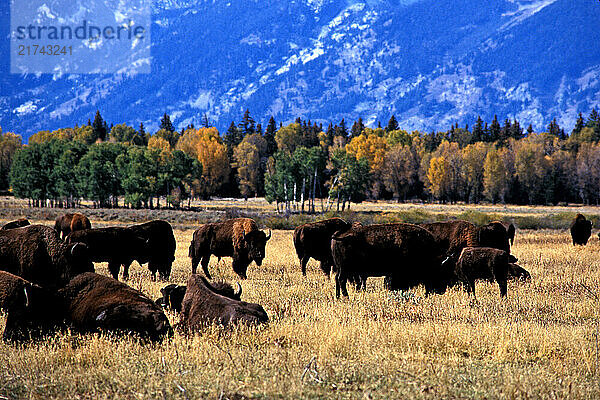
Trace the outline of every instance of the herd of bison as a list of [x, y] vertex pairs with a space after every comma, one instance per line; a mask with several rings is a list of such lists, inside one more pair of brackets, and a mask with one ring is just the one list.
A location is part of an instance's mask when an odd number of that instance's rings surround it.
[[[173, 335], [173, 330], [163, 310], [169, 308], [181, 316], [176, 328], [184, 332], [198, 331], [208, 324], [215, 323], [225, 326], [240, 322], [255, 324], [267, 322], [268, 316], [261, 305], [241, 301], [242, 286], [235, 287], [223, 281], [213, 281], [208, 268], [210, 256], [231, 257], [233, 270], [243, 279], [247, 279], [247, 268], [251, 262], [261, 265], [271, 233], [265, 234], [251, 218], [239, 218], [203, 225], [195, 231], [189, 249], [192, 272], [186, 286], [171, 284], [161, 289], [162, 297], [153, 302], [148, 296], [118, 280], [122, 266], [122, 279], [127, 280], [129, 266], [134, 260], [141, 264], [147, 263], [153, 279], [168, 280], [175, 257], [176, 242], [171, 225], [162, 219], [127, 227], [92, 228], [89, 219], [79, 212], [58, 217], [55, 226], [32, 225], [25, 219], [10, 222], [0, 229], [0, 307], [6, 314], [4, 341], [17, 342], [42, 338], [65, 329], [80, 333], [96, 332], [135, 333], [145, 340], [158, 341]], [[448, 221], [416, 225], [403, 223], [368, 225], [351, 224], [338, 217], [299, 226], [294, 230], [293, 241], [304, 276], [309, 258], [317, 259], [324, 274], [335, 273], [336, 297], [348, 295], [346, 286], [349, 281], [359, 290], [364, 290], [367, 278], [381, 276], [389, 290], [406, 290], [422, 284], [427, 294], [443, 294], [448, 287], [461, 283], [475, 297], [475, 281], [482, 279], [498, 282], [501, 296], [506, 296], [508, 279], [530, 280], [530, 274], [516, 263], [517, 259], [509, 253], [515, 234], [515, 225], [495, 222], [479, 227], [467, 221]], [[572, 244], [585, 245], [591, 235], [592, 223], [579, 213], [571, 225]], [[112, 278], [94, 273], [94, 262], [107, 262]], [[204, 275], [195, 273], [200, 262]]]

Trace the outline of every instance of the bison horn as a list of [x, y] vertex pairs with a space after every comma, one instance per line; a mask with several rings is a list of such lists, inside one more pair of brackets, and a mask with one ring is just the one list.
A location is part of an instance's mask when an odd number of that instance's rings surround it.
[[245, 229], [243, 229], [242, 232], [242, 239], [246, 240], [245, 239]]
[[242, 293], [242, 288], [239, 282], [238, 281], [237, 286], [238, 290], [235, 292], [234, 293], [234, 297], [240, 298]]
[[269, 228], [269, 233], [266, 238], [267, 241], [271, 238], [272, 234], [271, 230]]
[[27, 287], [24, 287], [25, 303], [25, 305], [26, 309], [29, 305], [29, 300], [28, 296]]

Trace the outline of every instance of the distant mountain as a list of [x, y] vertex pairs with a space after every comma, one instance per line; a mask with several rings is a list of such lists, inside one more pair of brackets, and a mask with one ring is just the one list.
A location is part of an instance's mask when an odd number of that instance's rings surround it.
[[[255, 0], [162, 0], [154, 3], [151, 74], [34, 76], [9, 75], [8, 40], [0, 42], [0, 126], [27, 137], [36, 131], [85, 123], [99, 109], [107, 121], [138, 126], [140, 121], [154, 131], [164, 111], [170, 114], [176, 126], [199, 125], [204, 112], [219, 129], [224, 131], [232, 120], [238, 121], [247, 107], [254, 119], [265, 124], [271, 114], [284, 124], [300, 117], [319, 122], [351, 121], [361, 116], [368, 124], [385, 123], [394, 113], [403, 129], [448, 129], [451, 123], [473, 124], [478, 114], [490, 122], [494, 116], [516, 118], [524, 125], [543, 130], [554, 116], [567, 131], [571, 131], [578, 112], [586, 114], [600, 103], [600, 2], [593, 0], [401, 0], [333, 1], [329, 0], [277, 1]], [[0, 34], [7, 38], [8, 9], [0, 5]]]

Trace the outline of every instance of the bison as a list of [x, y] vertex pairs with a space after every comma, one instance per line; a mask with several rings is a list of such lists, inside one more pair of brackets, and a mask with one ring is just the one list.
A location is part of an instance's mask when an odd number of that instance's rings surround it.
[[68, 213], [63, 215], [56, 218], [55, 223], [55, 230], [61, 234], [62, 239], [65, 239], [67, 235], [78, 230], [91, 229], [91, 224], [88, 218], [84, 215], [80, 213]]
[[78, 275], [63, 288], [59, 290], [59, 294], [64, 301], [67, 319], [75, 332], [90, 333], [101, 331], [105, 331], [113, 333], [134, 333], [145, 339], [153, 341], [160, 341], [173, 333], [171, 326], [162, 309], [141, 292], [132, 288], [121, 282], [109, 277], [93, 273], [86, 273]]
[[585, 215], [578, 213], [575, 218], [571, 224], [570, 229], [573, 245], [586, 245], [591, 235], [592, 227], [592, 221], [586, 219]]
[[258, 229], [256, 222], [249, 218], [235, 218], [219, 223], [211, 223], [203, 225], [195, 231], [189, 249], [189, 254], [192, 264], [192, 273], [195, 274], [199, 261], [206, 276], [211, 279], [208, 267], [211, 254], [220, 257], [233, 257], [232, 268], [243, 279], [247, 279], [247, 268], [253, 260], [260, 267], [265, 256], [265, 249], [266, 243], [271, 237], [271, 232], [267, 235], [262, 231]]
[[148, 261], [147, 257], [150, 251], [148, 247], [148, 240], [136, 235], [132, 229], [124, 227], [108, 227], [102, 228], [90, 229], [72, 232], [65, 240], [68, 243], [82, 243], [87, 245], [91, 260], [95, 262], [108, 262], [108, 267], [113, 278], [118, 279], [121, 265], [123, 267], [123, 278], [128, 280], [129, 274], [129, 266], [135, 260], [141, 264]]
[[85, 272], [95, 271], [86, 245], [77, 243], [67, 244], [60, 240], [58, 233], [52, 228], [40, 225], [31, 225], [18, 229], [0, 230], [0, 269], [7, 271], [42, 286], [60, 286], [66, 283], [76, 275]]
[[159, 220], [155, 220], [146, 223], [135, 225], [129, 227], [136, 235], [146, 240], [148, 244], [148, 252], [147, 256], [149, 269], [152, 274], [152, 280], [156, 280], [156, 271], [161, 279], [166, 280], [170, 277], [172, 264], [175, 259], [176, 242], [172, 227], [167, 221]]
[[334, 234], [331, 241], [332, 254], [336, 273], [336, 297], [340, 297], [340, 291], [344, 296], [348, 296], [346, 282], [352, 277], [359, 277], [363, 280], [370, 276], [385, 276], [391, 290], [405, 290], [423, 283], [427, 292], [444, 293], [449, 282], [450, 272], [442, 270], [441, 263], [443, 256], [432, 234], [426, 230], [416, 225], [399, 224], [383, 224], [366, 226], [354, 225], [347, 231]]
[[[163, 296], [155, 301], [158, 304], [162, 307], [173, 310], [177, 312], [181, 312], [182, 304], [187, 288], [187, 286], [178, 285], [174, 284], [170, 284], [161, 289], [161, 292]], [[221, 281], [219, 282], [214, 282], [210, 284], [214, 291], [223, 296], [231, 298], [235, 300], [241, 300], [242, 289], [241, 285], [237, 284], [237, 291], [228, 283]]]
[[293, 235], [293, 240], [297, 255], [301, 264], [302, 275], [306, 275], [306, 267], [310, 257], [320, 262], [320, 268], [325, 275], [329, 277], [333, 263], [331, 252], [331, 238], [334, 233], [338, 231], [344, 231], [350, 228], [350, 224], [339, 218], [332, 218], [326, 220], [304, 224], [295, 229]]
[[31, 225], [29, 221], [25, 218], [20, 218], [20, 219], [13, 221], [7, 223], [0, 228], [0, 230], [14, 229]]
[[468, 293], [472, 293], [475, 299], [475, 280], [482, 279], [490, 281], [496, 281], [500, 289], [500, 296], [505, 297], [507, 293], [507, 282], [509, 270], [509, 262], [514, 263], [515, 259], [508, 252], [488, 247], [467, 247], [462, 250], [455, 267], [455, 272], [457, 277], [466, 287]]
[[491, 247], [510, 252], [509, 236], [507, 230], [501, 222], [492, 222], [482, 227], [478, 227], [468, 221], [458, 220], [456, 221], [450, 221], [420, 224], [420, 226], [431, 232], [435, 239], [438, 246], [446, 251], [446, 255], [458, 257], [463, 248], [468, 247]]
[[3, 337], [5, 341], [19, 342], [30, 339], [36, 339], [54, 333], [62, 321], [62, 303], [56, 294], [11, 273], [0, 271], [0, 308], [7, 313], [6, 323]]
[[215, 323], [225, 326], [241, 322], [255, 324], [268, 322], [268, 316], [262, 306], [258, 304], [243, 302], [229, 295], [231, 287], [225, 291], [219, 290], [211, 285], [203, 276], [196, 274], [192, 274], [188, 280], [187, 285], [187, 289], [182, 304], [180, 325], [184, 331], [198, 331], [208, 324]]

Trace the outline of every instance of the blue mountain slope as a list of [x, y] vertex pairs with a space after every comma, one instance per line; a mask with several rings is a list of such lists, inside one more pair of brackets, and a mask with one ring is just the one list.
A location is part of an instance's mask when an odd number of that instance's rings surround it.
[[[362, 117], [370, 123], [385, 122], [393, 112], [405, 129], [447, 129], [450, 123], [472, 124], [478, 114], [489, 120], [494, 116], [519, 118], [523, 125], [531, 123], [540, 130], [555, 116], [569, 130], [579, 110], [585, 113], [600, 103], [600, 3], [589, 0], [544, 0], [516, 1], [448, 0], [340, 2], [327, 0], [297, 1], [230, 0], [226, 1], [163, 0], [155, 3], [152, 32], [152, 73], [147, 75], [18, 76], [7, 74], [9, 64], [4, 56], [0, 62], [0, 126], [28, 136], [36, 131], [84, 123], [99, 109], [108, 121], [155, 127], [163, 112], [169, 112], [179, 127], [199, 122], [204, 112], [223, 131], [232, 120], [239, 120], [245, 108], [249, 108], [255, 119], [265, 122], [271, 114], [279, 121], [288, 122], [299, 116], [322, 122]], [[0, 22], [7, 20], [7, 12], [0, 7]], [[5, 41], [0, 46], [3, 55], [9, 51]]]

